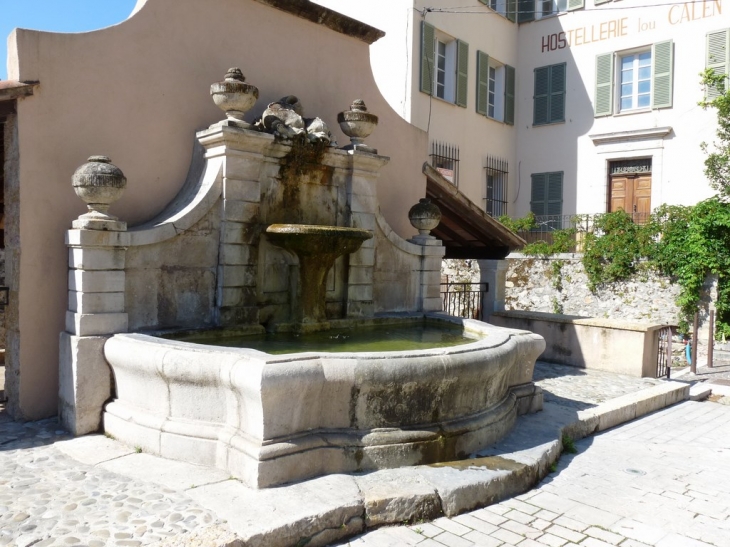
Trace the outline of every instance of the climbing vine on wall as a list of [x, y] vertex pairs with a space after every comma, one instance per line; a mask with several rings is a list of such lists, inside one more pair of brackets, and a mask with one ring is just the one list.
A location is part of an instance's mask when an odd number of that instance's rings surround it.
[[700, 299], [700, 294], [704, 280], [708, 274], [718, 275], [717, 330], [720, 335], [730, 336], [730, 204], [725, 203], [718, 198], [711, 198], [691, 207], [663, 205], [654, 211], [651, 222], [646, 229], [660, 235], [654, 246], [654, 251], [650, 258], [661, 272], [676, 278], [682, 289], [677, 302], [684, 316], [679, 326], [686, 330], [688, 322], [695, 312]]
[[[716, 197], [691, 206], [676, 206], [662, 205], [654, 211], [646, 224], [635, 224], [627, 213], [620, 211], [595, 216], [592, 231], [582, 233], [583, 265], [589, 280], [589, 288], [593, 291], [599, 286], [625, 280], [645, 269], [653, 269], [674, 279], [682, 287], [677, 302], [681, 310], [680, 329], [686, 331], [700, 301], [703, 284], [708, 274], [718, 275], [717, 336], [730, 337], [730, 205]], [[526, 254], [546, 256], [574, 250], [576, 230], [553, 231], [553, 243], [538, 242], [527, 245], [522, 251]]]

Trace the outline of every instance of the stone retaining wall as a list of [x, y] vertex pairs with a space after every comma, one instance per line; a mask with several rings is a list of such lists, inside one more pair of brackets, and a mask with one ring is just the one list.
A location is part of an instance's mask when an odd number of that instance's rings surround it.
[[510, 255], [507, 268], [505, 309], [546, 312], [589, 317], [617, 319], [655, 323], [677, 323], [679, 310], [675, 302], [681, 288], [668, 278], [651, 271], [642, 272], [631, 279], [598, 288], [594, 294], [588, 289], [588, 278], [581, 262], [582, 254], [561, 254], [546, 258], [518, 255]]
[[[508, 267], [506, 282], [505, 309], [543, 312], [660, 324], [676, 324], [679, 319], [679, 308], [675, 302], [680, 291], [680, 286], [667, 277], [650, 270], [641, 271], [631, 279], [600, 287], [593, 294], [588, 287], [588, 278], [583, 267], [580, 254], [561, 254], [546, 258], [513, 254], [507, 259]], [[717, 280], [714, 276], [707, 279], [701, 302], [700, 325], [706, 324], [710, 303], [717, 299]]]

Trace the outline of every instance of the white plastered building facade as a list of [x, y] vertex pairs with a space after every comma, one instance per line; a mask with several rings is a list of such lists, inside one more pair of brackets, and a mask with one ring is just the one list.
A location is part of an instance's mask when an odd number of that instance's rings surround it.
[[[691, 205], [714, 194], [703, 172], [705, 155], [700, 143], [714, 141], [717, 114], [697, 105], [706, 96], [699, 75], [707, 66], [726, 73], [730, 64], [730, 8], [720, 0], [685, 2], [654, 0], [488, 0], [316, 0], [321, 3], [385, 30], [387, 36], [371, 47], [371, 61], [376, 80], [388, 102], [407, 120], [429, 133], [433, 164], [451, 177], [464, 194], [490, 214], [522, 217], [530, 211], [549, 217], [552, 227], [566, 225], [570, 216], [623, 209], [642, 216], [663, 203]], [[458, 148], [458, 162], [450, 164], [440, 159]], [[458, 165], [459, 175], [449, 173], [449, 166]]]

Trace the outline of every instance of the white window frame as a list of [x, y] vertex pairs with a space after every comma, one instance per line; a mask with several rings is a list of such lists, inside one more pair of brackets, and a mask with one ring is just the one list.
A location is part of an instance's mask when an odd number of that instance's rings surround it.
[[495, 61], [490, 57], [488, 69], [489, 71], [489, 83], [487, 103], [487, 117], [502, 122], [504, 121], [505, 99], [505, 68], [503, 64]]
[[[615, 99], [614, 112], [618, 114], [634, 113], [648, 111], [652, 108], [651, 101], [653, 89], [652, 72], [654, 60], [651, 46], [638, 49], [614, 52], [615, 81], [615, 88], [614, 93]], [[650, 62], [648, 66], [649, 76], [641, 81], [648, 81], [649, 85], [649, 90], [641, 95], [648, 95], [649, 103], [645, 106], [638, 106], [638, 100], [639, 94], [638, 90], [639, 56], [648, 53]], [[634, 75], [632, 81], [632, 103], [630, 107], [624, 108], [622, 104], [623, 92], [623, 60], [629, 57], [633, 57], [632, 65], [632, 74]]]
[[[434, 67], [433, 96], [451, 103], [455, 103], [456, 99], [456, 73], [457, 51], [457, 40], [437, 30], [434, 43]], [[443, 45], [444, 51], [444, 56], [439, 55], [439, 45]], [[439, 76], [443, 71], [444, 81], [443, 85], [439, 83]], [[441, 56], [444, 62], [443, 69], [439, 65]], [[440, 85], [444, 87], [440, 91]]]

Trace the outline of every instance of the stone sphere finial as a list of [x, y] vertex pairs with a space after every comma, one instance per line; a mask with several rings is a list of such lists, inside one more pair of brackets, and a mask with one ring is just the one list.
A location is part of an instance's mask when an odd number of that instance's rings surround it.
[[234, 126], [249, 129], [253, 126], [243, 120], [246, 112], [252, 108], [259, 96], [259, 92], [258, 88], [252, 85], [245, 83], [245, 78], [240, 68], [236, 67], [232, 67], [227, 72], [223, 81], [212, 84], [210, 89], [210, 93], [216, 105], [226, 112], [227, 118]]
[[352, 103], [351, 107], [351, 111], [366, 112], [367, 112], [367, 108], [364, 101], [361, 99], [357, 99]]
[[431, 230], [437, 227], [441, 219], [441, 212], [438, 206], [432, 203], [430, 199], [426, 198], [421, 198], [418, 204], [415, 204], [409, 211], [408, 215], [411, 225], [418, 230], [421, 236], [429, 236]]
[[126, 230], [126, 223], [118, 221], [117, 217], [108, 214], [109, 207], [121, 197], [127, 184], [127, 180], [122, 171], [112, 163], [110, 158], [106, 156], [90, 156], [88, 161], [77, 169], [72, 178], [72, 182], [75, 193], [87, 204], [88, 211], [73, 222], [73, 227], [79, 229], [122, 231]]
[[232, 80], [241, 82], [245, 82], [245, 77], [242, 72], [240, 68], [236, 67], [231, 67], [233, 68], [229, 68], [224, 78], [225, 81]]
[[338, 113], [337, 120], [343, 132], [350, 138], [351, 144], [345, 147], [346, 150], [356, 150], [376, 154], [377, 150], [366, 145], [364, 141], [374, 130], [378, 123], [378, 116], [368, 112], [365, 103], [362, 99], [356, 99], [352, 104], [349, 110]]

